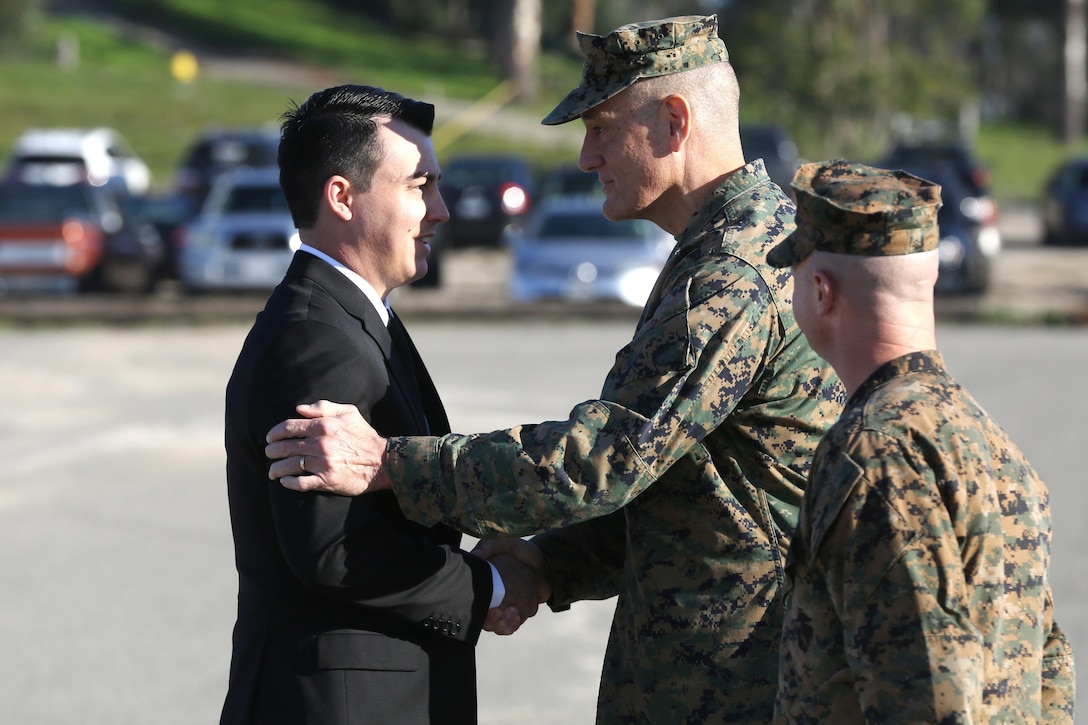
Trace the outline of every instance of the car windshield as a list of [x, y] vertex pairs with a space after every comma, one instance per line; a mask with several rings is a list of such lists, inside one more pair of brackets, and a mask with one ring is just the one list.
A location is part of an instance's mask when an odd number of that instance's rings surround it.
[[1061, 184], [1064, 188], [1080, 190], [1088, 189], [1088, 165], [1068, 166], [1061, 174]]
[[227, 213], [288, 213], [288, 208], [285, 197], [280, 186], [237, 186], [232, 189], [224, 205], [223, 211]]
[[517, 164], [498, 161], [493, 162], [469, 163], [453, 163], [443, 171], [440, 185], [447, 185], [455, 187], [465, 187], [475, 185], [488, 185], [495, 184], [505, 181], [515, 181], [521, 179], [524, 173]]
[[252, 166], [276, 166], [276, 157], [279, 139], [263, 140], [259, 139], [223, 138], [200, 145], [194, 151], [188, 165], [193, 168], [225, 168], [245, 165]]
[[92, 217], [92, 208], [88, 198], [81, 187], [75, 186], [64, 187], [11, 185], [0, 187], [0, 221], [11, 222], [53, 222], [72, 217]]
[[610, 221], [599, 212], [594, 211], [549, 214], [542, 220], [538, 233], [541, 238], [550, 239], [583, 239], [590, 238], [602, 240], [631, 239], [641, 239], [647, 236], [646, 225], [639, 220]]

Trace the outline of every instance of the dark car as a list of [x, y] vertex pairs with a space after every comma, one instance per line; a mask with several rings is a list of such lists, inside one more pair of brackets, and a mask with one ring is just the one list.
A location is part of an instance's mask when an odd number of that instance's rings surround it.
[[164, 264], [165, 248], [163, 241], [152, 226], [140, 222], [133, 214], [129, 205], [131, 198], [118, 184], [93, 185], [86, 183], [61, 185], [8, 182], [0, 185], [0, 291], [98, 291], [147, 292], [155, 287]]
[[1045, 186], [1043, 204], [1044, 245], [1081, 245], [1088, 244], [1088, 156], [1068, 159], [1052, 175]]
[[[979, 199], [991, 199], [989, 170], [974, 154], [967, 142], [961, 139], [951, 141], [902, 141], [894, 145], [877, 165], [889, 169], [932, 168], [936, 166], [949, 167], [956, 175], [972, 196]], [[996, 215], [996, 205], [992, 211]]]
[[975, 294], [984, 292], [989, 287], [994, 259], [1002, 247], [999, 229], [986, 210], [986, 198], [977, 196], [973, 188], [965, 184], [959, 172], [949, 164], [938, 163], [930, 166], [916, 166], [902, 169], [940, 185], [942, 205], [938, 213], [939, 242], [938, 251], [940, 268], [935, 292], [951, 294]]
[[770, 178], [787, 193], [792, 195], [791, 182], [800, 164], [797, 146], [784, 128], [770, 124], [741, 125], [740, 131], [741, 141], [745, 159], [749, 161], [762, 158]]
[[527, 161], [517, 156], [465, 156], [452, 159], [443, 165], [440, 189], [450, 214], [450, 221], [440, 226], [443, 242], [450, 247], [478, 246], [495, 247], [500, 245], [503, 232], [508, 226], [520, 220], [531, 208], [533, 196], [532, 170]]
[[134, 214], [139, 220], [154, 227], [164, 244], [165, 254], [161, 276], [165, 279], [178, 279], [177, 258], [178, 236], [182, 228], [195, 217], [199, 210], [192, 198], [182, 194], [172, 194], [151, 194], [143, 196], [133, 197], [131, 206]]
[[176, 175], [175, 188], [177, 192], [191, 199], [197, 209], [203, 204], [216, 178], [222, 173], [241, 167], [276, 167], [280, 131], [274, 126], [223, 129], [206, 129], [192, 145], [186, 154]]

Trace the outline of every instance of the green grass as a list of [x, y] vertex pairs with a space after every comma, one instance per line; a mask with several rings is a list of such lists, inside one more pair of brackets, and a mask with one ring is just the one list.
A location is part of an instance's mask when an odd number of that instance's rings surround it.
[[[205, 13], [228, 14], [204, 26], [219, 28], [230, 48], [282, 58], [300, 59], [320, 72], [311, 79], [226, 79], [203, 73], [191, 84], [178, 83], [170, 74], [170, 59], [177, 47], [147, 42], [146, 37], [92, 20], [74, 17], [46, 17], [33, 53], [26, 57], [0, 57], [0, 154], [6, 153], [18, 135], [28, 127], [85, 127], [103, 125], [118, 129], [151, 166], [154, 186], [164, 188], [170, 184], [177, 165], [189, 145], [205, 127], [251, 125], [274, 122], [292, 102], [301, 102], [311, 93], [335, 82], [356, 82], [382, 86], [416, 97], [473, 100], [483, 96], [501, 81], [497, 73], [490, 68], [483, 51], [434, 42], [395, 38], [382, 29], [366, 28], [363, 22], [321, 16], [319, 4], [281, 0], [255, 13], [243, 3], [220, 3], [189, 2], [204, 11], [188, 20], [198, 26], [212, 18]], [[512, 141], [501, 134], [489, 134], [486, 128], [461, 136], [443, 151], [450, 154], [466, 150], [506, 150], [522, 152], [541, 163], [555, 160], [555, 149]], [[80, 62], [74, 69], [61, 69], [54, 60], [56, 44], [61, 37], [77, 39]], [[553, 77], [577, 79], [579, 66], [572, 61], [552, 58], [545, 61]], [[544, 94], [535, 116], [540, 119], [567, 89], [558, 85]], [[247, 31], [231, 35], [230, 27], [249, 26]]]
[[[183, 152], [204, 127], [273, 123], [288, 106], [331, 82], [356, 82], [378, 85], [441, 103], [443, 99], [472, 100], [482, 98], [501, 81], [480, 43], [437, 37], [400, 37], [358, 16], [333, 12], [323, 3], [294, 0], [245, 1], [199, 0], [113, 0], [112, 4], [137, 18], [142, 13], [182, 37], [196, 38], [201, 46], [220, 46], [242, 54], [298, 60], [325, 73], [310, 79], [226, 79], [202, 73], [193, 84], [181, 84], [170, 75], [170, 57], [186, 42], [166, 41], [81, 16], [45, 16], [32, 54], [21, 58], [0, 56], [0, 155], [27, 126], [105, 126], [116, 127], [151, 165], [155, 187], [167, 188]], [[992, 171], [994, 194], [1004, 203], [1033, 203], [1039, 199], [1045, 179], [1068, 153], [1088, 153], [1088, 143], [1068, 150], [1050, 133], [1038, 128], [984, 125], [976, 141], [977, 153]], [[487, 121], [439, 149], [445, 155], [469, 151], [510, 151], [525, 154], [536, 166], [574, 162], [576, 151], [545, 142], [519, 141], [492, 129], [495, 121]], [[528, 119], [540, 119], [580, 77], [580, 63], [569, 57], [543, 55], [540, 68], [541, 98], [535, 108], [525, 109]], [[56, 42], [64, 36], [78, 39], [80, 63], [71, 70], [60, 69], [54, 61]]]
[[998, 199], [1007, 203], [1035, 203], [1041, 201], [1044, 185], [1049, 177], [1061, 162], [1071, 155], [1088, 154], [1088, 143], [1083, 142], [1069, 149], [1052, 133], [1041, 128], [1006, 125], [990, 125], [982, 128], [977, 139], [976, 147], [979, 157], [991, 170], [994, 193]]

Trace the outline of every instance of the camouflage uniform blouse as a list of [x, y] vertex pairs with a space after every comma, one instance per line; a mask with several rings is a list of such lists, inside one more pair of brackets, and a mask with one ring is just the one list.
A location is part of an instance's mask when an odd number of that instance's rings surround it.
[[576, 600], [618, 597], [599, 693], [598, 722], [768, 722], [773, 711], [786, 553], [804, 483], [819, 439], [839, 415], [844, 394], [836, 376], [813, 352], [797, 329], [791, 307], [792, 276], [765, 264], [766, 251], [792, 230], [793, 207], [757, 160], [728, 177], [682, 235], [645, 308], [631, 342], [618, 353], [599, 399], [577, 405], [568, 419], [479, 435], [390, 440], [388, 469], [404, 514], [427, 525], [443, 521], [479, 537], [519, 535], [569, 526], [536, 539], [544, 552], [556, 610]]
[[1051, 528], [1046, 488], [1018, 449], [963, 388], [947, 374], [937, 351], [908, 354], [881, 367], [852, 395], [842, 416], [820, 447], [790, 554], [790, 592], [783, 637], [776, 721], [843, 724], [867, 722], [928, 723], [1056, 723], [1072, 721], [1073, 656], [1054, 620], [1048, 576]]

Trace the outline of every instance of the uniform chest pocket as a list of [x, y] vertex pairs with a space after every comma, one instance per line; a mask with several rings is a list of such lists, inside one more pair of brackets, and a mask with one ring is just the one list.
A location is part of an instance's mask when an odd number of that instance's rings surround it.
[[685, 309], [663, 321], [655, 321], [643, 326], [636, 334], [633, 340], [618, 352], [609, 380], [613, 388], [619, 388], [638, 381], [672, 375], [690, 369], [695, 363], [691, 332], [688, 325], [688, 311]]

